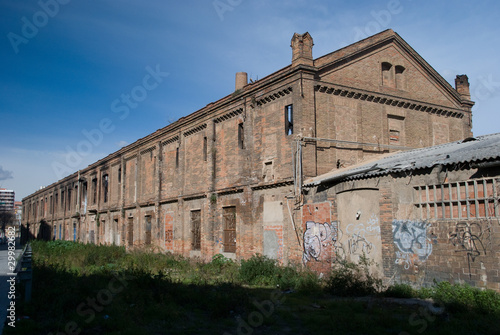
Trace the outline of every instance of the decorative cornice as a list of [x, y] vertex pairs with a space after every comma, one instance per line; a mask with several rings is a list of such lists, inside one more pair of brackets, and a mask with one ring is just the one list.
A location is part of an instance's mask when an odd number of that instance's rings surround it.
[[274, 188], [282, 187], [292, 185], [294, 184], [293, 180], [291, 181], [286, 181], [273, 183], [263, 184], [251, 187], [252, 190], [260, 190]]
[[206, 128], [207, 126], [207, 124], [205, 123], [201, 125], [191, 129], [183, 133], [185, 137], [187, 137], [196, 133]]
[[292, 92], [292, 88], [291, 86], [272, 94], [268, 95], [264, 97], [260, 97], [255, 100], [258, 106], [260, 106], [272, 101], [273, 101], [291, 93]]
[[141, 151], [140, 154], [143, 155], [150, 152], [154, 151], [156, 148], [156, 146], [153, 146], [151, 147]]
[[208, 196], [205, 194], [197, 194], [195, 195], [189, 195], [182, 198], [185, 201], [195, 200], [205, 198]]
[[179, 141], [179, 136], [175, 136], [162, 142], [161, 143], [162, 146], [165, 146], [169, 144], [174, 143]]
[[220, 123], [220, 122], [228, 120], [242, 113], [244, 109], [240, 108], [239, 109], [232, 111], [216, 118], [214, 120], [215, 123]]
[[441, 106], [437, 106], [429, 104], [425, 104], [417, 101], [412, 101], [407, 99], [397, 98], [390, 96], [386, 96], [380, 93], [374, 94], [361, 90], [344, 87], [337, 85], [333, 86], [321, 85], [315, 85], [315, 91], [322, 93], [332, 94], [348, 98], [357, 99], [382, 104], [394, 106], [401, 108], [427, 112], [427, 113], [440, 115], [462, 119], [464, 116], [463, 112], [453, 111], [445, 108]]
[[244, 191], [244, 189], [242, 188], [235, 188], [233, 189], [228, 189], [217, 192], [215, 193], [219, 196], [229, 195], [232, 194], [243, 193]]

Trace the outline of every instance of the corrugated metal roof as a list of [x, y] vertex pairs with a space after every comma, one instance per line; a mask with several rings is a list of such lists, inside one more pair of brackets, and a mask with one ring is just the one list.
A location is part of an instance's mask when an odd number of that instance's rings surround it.
[[304, 187], [316, 186], [325, 182], [336, 180], [355, 179], [367, 178], [397, 172], [411, 171], [420, 169], [431, 168], [437, 165], [451, 165], [463, 163], [475, 163], [493, 160], [500, 159], [500, 133], [496, 133], [435, 146], [411, 150], [380, 156], [376, 159], [368, 162], [363, 162], [358, 165], [338, 170], [333, 170], [325, 174], [309, 179], [304, 182]]

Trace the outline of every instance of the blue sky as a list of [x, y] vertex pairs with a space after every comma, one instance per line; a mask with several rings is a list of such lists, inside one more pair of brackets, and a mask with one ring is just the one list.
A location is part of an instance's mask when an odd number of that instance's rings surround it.
[[473, 109], [474, 135], [499, 132], [500, 78], [499, 60], [500, 48], [500, 1], [432, 1], [398, 0], [376, 1], [314, 1], [210, 0], [206, 1], [114, 0], [91, 1], [73, 0], [1, 0], [0, 6], [0, 118], [2, 133], [0, 144], [0, 187], [14, 189], [18, 200], [45, 186], [198, 109], [233, 92], [235, 72], [246, 71], [252, 79], [261, 78], [291, 63], [290, 41], [294, 32], [309, 32], [314, 40], [313, 57], [318, 57], [388, 28], [394, 29], [453, 86], [456, 74], [467, 74], [471, 83], [472, 99], [477, 102]]

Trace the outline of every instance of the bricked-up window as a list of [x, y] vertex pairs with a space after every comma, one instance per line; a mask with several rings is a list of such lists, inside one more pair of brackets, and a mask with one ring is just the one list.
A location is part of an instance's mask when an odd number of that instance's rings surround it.
[[498, 198], [499, 179], [479, 179], [473, 180], [435, 185], [426, 185], [413, 188], [415, 191], [416, 201], [415, 205], [422, 219], [468, 219], [475, 218], [500, 217], [499, 207], [495, 205]]
[[92, 193], [93, 191], [92, 203], [95, 204], [97, 203], [97, 178], [93, 178], [92, 181]]
[[401, 89], [405, 89], [405, 80], [404, 75], [405, 69], [403, 66], [399, 65], [398, 65], [396, 66], [395, 67], [395, 78], [396, 88]]
[[192, 246], [192, 250], [201, 250], [201, 210], [194, 210], [192, 211], [191, 212], [191, 226], [192, 240], [191, 244]]
[[394, 87], [394, 80], [393, 69], [392, 64], [391, 64], [387, 62], [383, 62], [381, 66], [382, 78], [382, 85], [392, 87]]
[[285, 106], [284, 115], [285, 113], [285, 133], [287, 136], [293, 134], [293, 105], [289, 105]]
[[108, 200], [108, 194], [109, 178], [108, 174], [104, 174], [102, 178], [102, 185], [103, 197], [103, 201], [105, 204]]
[[224, 248], [224, 252], [236, 253], [236, 207], [232, 207], [227, 207], [223, 208], [223, 215], [224, 233], [223, 240]]
[[207, 161], [208, 149], [208, 141], [206, 135], [203, 139], [203, 160], [206, 161]]
[[238, 126], [238, 147], [241, 149], [245, 149], [244, 136], [244, 125], [243, 123], [239, 123]]

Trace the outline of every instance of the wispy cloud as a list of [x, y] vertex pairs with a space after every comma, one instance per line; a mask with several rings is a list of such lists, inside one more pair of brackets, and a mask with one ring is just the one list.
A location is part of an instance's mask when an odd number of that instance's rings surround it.
[[0, 166], [0, 181], [3, 180], [12, 179], [13, 177], [13, 172], [11, 171], [4, 170], [2, 166]]

